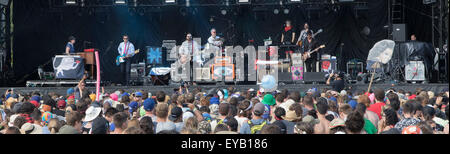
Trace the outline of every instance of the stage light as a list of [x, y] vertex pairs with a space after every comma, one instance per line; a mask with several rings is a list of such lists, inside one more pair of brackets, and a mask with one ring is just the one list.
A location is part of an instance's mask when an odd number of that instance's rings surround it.
[[251, 3], [250, 0], [238, 0], [237, 3], [238, 4], [250, 4]]
[[190, 7], [190, 0], [186, 0], [186, 7]]
[[171, 4], [176, 4], [176, 0], [164, 0], [164, 4], [168, 5]]
[[77, 5], [77, 1], [75, 0], [65, 0], [65, 5]]
[[222, 11], [221, 9], [221, 14], [224, 15], [228, 14], [227, 13], [227, 10], [223, 9]]
[[278, 9], [274, 9], [273, 13], [275, 14], [279, 14], [279, 10]]
[[288, 0], [288, 3], [303, 3], [303, 0]]
[[284, 9], [284, 14], [289, 14], [289, 9]]
[[127, 4], [127, 0], [114, 0], [114, 4], [117, 5], [126, 5]]

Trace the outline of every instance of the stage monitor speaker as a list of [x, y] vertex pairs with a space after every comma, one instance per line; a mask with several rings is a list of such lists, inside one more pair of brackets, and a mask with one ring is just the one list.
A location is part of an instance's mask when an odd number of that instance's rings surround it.
[[293, 81], [292, 78], [292, 73], [288, 72], [278, 72], [278, 82], [288, 83]]
[[326, 82], [325, 75], [328, 73], [326, 72], [304, 72], [303, 77], [303, 81], [306, 83], [314, 82], [319, 83], [324, 83]]
[[406, 41], [406, 24], [393, 24], [393, 32], [392, 30], [393, 39], [394, 41], [398, 41], [402, 42]]

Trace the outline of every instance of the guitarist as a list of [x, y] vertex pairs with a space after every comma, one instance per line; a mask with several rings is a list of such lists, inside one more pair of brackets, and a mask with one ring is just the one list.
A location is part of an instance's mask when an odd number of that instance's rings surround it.
[[130, 76], [131, 62], [131, 57], [133, 57], [135, 53], [134, 51], [135, 51], [134, 45], [130, 42], [129, 43], [129, 39], [128, 35], [123, 35], [123, 42], [121, 43], [120, 44], [118, 48], [119, 55], [125, 55], [125, 59], [124, 57], [125, 62], [121, 63], [120, 66], [121, 73], [123, 74], [122, 77], [122, 84], [126, 86], [128, 84]]
[[[307, 36], [305, 40], [304, 40], [302, 44], [303, 44], [302, 48], [304, 53], [311, 51], [317, 48], [317, 44], [315, 40], [314, 40], [312, 36], [312, 32], [310, 30], [308, 33], [307, 31]], [[311, 54], [310, 57], [305, 60], [306, 73], [307, 72], [317, 72], [315, 65], [316, 65], [318, 54], [319, 53], [315, 52]]]

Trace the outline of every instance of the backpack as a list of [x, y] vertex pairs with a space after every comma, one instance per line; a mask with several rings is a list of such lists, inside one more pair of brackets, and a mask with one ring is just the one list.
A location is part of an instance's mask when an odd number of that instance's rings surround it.
[[256, 125], [251, 122], [251, 120], [249, 120], [248, 123], [250, 127], [251, 133], [252, 134], [258, 134], [260, 132], [264, 125], [268, 124], [266, 123], [268, 122], [264, 121], [260, 124], [258, 125]]

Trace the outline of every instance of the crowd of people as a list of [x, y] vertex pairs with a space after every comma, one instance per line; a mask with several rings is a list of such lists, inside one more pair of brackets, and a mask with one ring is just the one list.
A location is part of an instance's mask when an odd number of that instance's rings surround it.
[[170, 94], [160, 91], [154, 94], [144, 91], [132, 91], [120, 90], [109, 93], [102, 92], [97, 100], [95, 93], [88, 92], [83, 81], [73, 88], [69, 88], [64, 96], [54, 93], [42, 94], [38, 92], [26, 93], [19, 93], [9, 90], [2, 97], [0, 123], [0, 134], [7, 134], [448, 134], [449, 128], [449, 98], [449, 93], [448, 89], [438, 92], [427, 91], [420, 89], [410, 92], [399, 89], [375, 89], [369, 92], [359, 91], [352, 92], [343, 90], [338, 92], [331, 89], [320, 89], [312, 88], [305, 92], [282, 90], [278, 90], [271, 92], [265, 92], [261, 89], [248, 89], [239, 91], [232, 87], [205, 91], [199, 87], [190, 89], [182, 88]]

